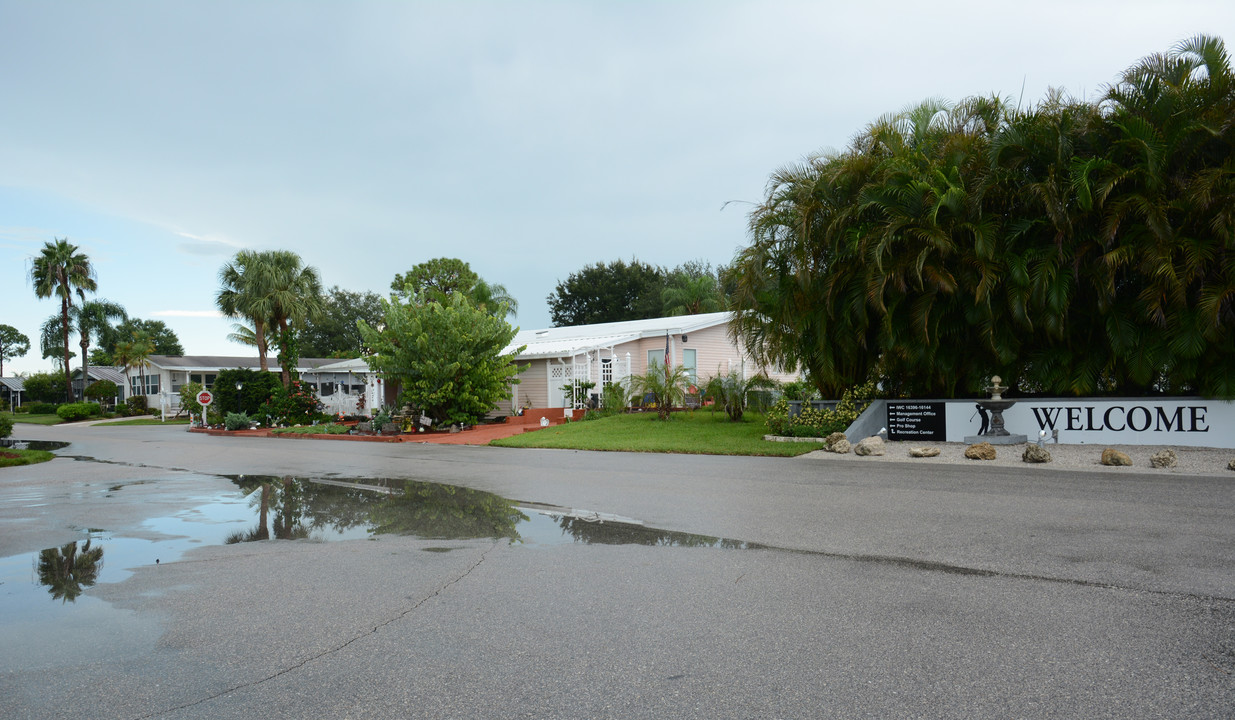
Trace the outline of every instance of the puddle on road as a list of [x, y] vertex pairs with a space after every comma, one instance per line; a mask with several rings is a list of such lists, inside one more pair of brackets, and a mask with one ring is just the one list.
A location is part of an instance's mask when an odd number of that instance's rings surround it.
[[62, 449], [69, 446], [69, 442], [56, 441], [24, 440], [9, 438], [0, 439], [0, 447], [19, 449], [50, 451]]
[[[465, 547], [450, 542], [486, 538], [526, 547], [584, 544], [636, 544], [675, 547], [755, 548], [760, 546], [720, 538], [653, 529], [629, 519], [589, 511], [513, 501], [487, 492], [443, 484], [402, 480], [232, 476], [233, 487], [172, 516], [147, 518], [135, 529], [82, 528], [80, 540], [38, 552], [0, 558], [0, 634], [6, 635], [6, 653], [0, 653], [0, 673], [32, 670], [74, 662], [102, 660], [114, 653], [151, 653], [159, 634], [158, 626], [90, 595], [96, 584], [121, 582], [130, 576], [134, 568], [174, 561], [194, 547], [287, 539], [331, 541], [397, 534], [442, 542], [423, 549], [440, 554]], [[110, 486], [99, 502], [123, 497], [128, 486], [158, 484], [144, 480]], [[124, 628], [124, 640], [116, 640], [117, 628]]]
[[[590, 511], [514, 501], [484, 491], [436, 483], [387, 479], [354, 480], [261, 476], [228, 477], [235, 487], [174, 515], [145, 519], [131, 538], [122, 531], [95, 528], [83, 529], [81, 540], [31, 554], [0, 558], [0, 626], [35, 623], [54, 617], [62, 623], [74, 604], [89, 604], [92, 619], [105, 612], [87, 591], [97, 583], [119, 582], [130, 576], [133, 568], [173, 561], [193, 547], [286, 539], [321, 541], [369, 538], [387, 533], [446, 542], [423, 549], [428, 552], [451, 552], [450, 540], [493, 539], [528, 547], [570, 544], [635, 544], [671, 547], [757, 548], [762, 546], [733, 540], [649, 528], [634, 520]], [[155, 483], [145, 480], [111, 485], [103, 499], [122, 497], [128, 485]]]

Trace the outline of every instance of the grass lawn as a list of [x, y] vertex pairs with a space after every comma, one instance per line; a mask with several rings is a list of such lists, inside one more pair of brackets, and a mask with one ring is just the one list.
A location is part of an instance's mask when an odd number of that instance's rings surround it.
[[49, 461], [55, 457], [53, 453], [47, 451], [35, 450], [19, 450], [11, 448], [0, 447], [0, 467], [34, 464]]
[[767, 433], [762, 414], [747, 413], [742, 423], [730, 422], [723, 412], [698, 411], [673, 413], [668, 421], [658, 421], [655, 413], [624, 414], [592, 421], [581, 421], [534, 431], [491, 442], [494, 446], [644, 452], [660, 452], [731, 455], [794, 456], [822, 448], [822, 443], [793, 443], [764, 441], [762, 436]]
[[23, 423], [41, 425], [55, 425], [64, 422], [57, 414], [32, 414], [20, 413], [12, 415], [15, 423]]
[[124, 426], [176, 425], [186, 425], [190, 422], [187, 418], [173, 419], [169, 419], [165, 422], [160, 420], [156, 417], [142, 417], [105, 423], [101, 425], [105, 427]]

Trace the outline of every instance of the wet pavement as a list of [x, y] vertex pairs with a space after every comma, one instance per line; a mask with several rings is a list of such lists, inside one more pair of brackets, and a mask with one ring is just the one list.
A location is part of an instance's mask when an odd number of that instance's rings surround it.
[[1228, 717], [1235, 704], [1235, 481], [1221, 476], [1120, 478], [1077, 472], [1024, 474], [895, 464], [849, 468], [798, 459], [719, 458], [216, 438], [169, 428], [34, 428], [18, 425], [19, 436], [73, 440], [52, 463], [0, 470], [0, 693], [13, 717], [792, 717]]

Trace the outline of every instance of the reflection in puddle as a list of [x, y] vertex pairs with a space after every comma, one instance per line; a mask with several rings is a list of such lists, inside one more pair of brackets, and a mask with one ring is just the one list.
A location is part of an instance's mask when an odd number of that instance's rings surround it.
[[92, 539], [87, 539], [80, 549], [76, 540], [61, 547], [47, 548], [40, 552], [37, 567], [38, 581], [46, 587], [53, 598], [66, 602], [74, 602], [84, 589], [92, 586], [96, 583], [104, 552], [102, 547], [92, 547]]
[[[208, 497], [206, 502], [168, 517], [149, 518], [140, 525], [140, 535], [155, 535], [164, 539], [153, 540], [98, 528], [89, 528], [86, 539], [28, 555], [0, 559], [0, 618], [17, 607], [45, 604], [47, 595], [64, 603], [79, 602], [87, 589], [100, 582], [120, 582], [129, 576], [134, 568], [174, 561], [193, 547], [272, 540], [303, 540], [324, 541], [371, 538], [384, 533], [447, 541], [490, 539], [531, 547], [578, 543], [611, 545], [632, 544], [667, 547], [707, 547], [753, 549], [765, 546], [729, 539], [649, 528], [632, 519], [556, 506], [513, 501], [488, 492], [438, 483], [381, 479], [347, 480], [262, 476], [229, 477], [239, 490]], [[427, 552], [444, 553], [463, 547], [446, 544], [421, 548]], [[104, 547], [109, 561], [104, 570]], [[29, 573], [28, 583], [18, 579]]]
[[[488, 538], [507, 539], [512, 543], [547, 545], [575, 542], [587, 544], [633, 544], [674, 547], [762, 548], [742, 541], [648, 528], [632, 519], [533, 503], [518, 503], [485, 491], [437, 483], [383, 479], [356, 481], [246, 476], [232, 479], [245, 491], [256, 516], [256, 526], [228, 535], [227, 543], [280, 539], [334, 539], [382, 534], [408, 535], [426, 539], [456, 540]], [[438, 553], [451, 548], [431, 548]]]
[[371, 534], [399, 534], [431, 539], [507, 539], [513, 543], [522, 539], [515, 526], [529, 518], [510, 501], [488, 492], [428, 482], [367, 480], [362, 483], [248, 476], [233, 479], [247, 494], [248, 500], [256, 515], [256, 526], [227, 536], [228, 543], [281, 539], [331, 539], [355, 536], [355, 531]]

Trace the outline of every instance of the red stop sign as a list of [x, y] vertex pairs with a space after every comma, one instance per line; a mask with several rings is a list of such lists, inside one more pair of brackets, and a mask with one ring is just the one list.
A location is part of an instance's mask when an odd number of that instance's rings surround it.
[[199, 404], [203, 406], [209, 406], [213, 401], [213, 396], [211, 392], [207, 390], [202, 390], [196, 395], [196, 399]]

